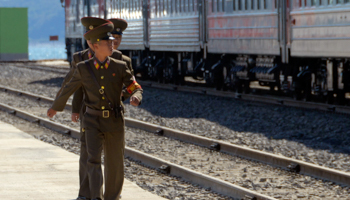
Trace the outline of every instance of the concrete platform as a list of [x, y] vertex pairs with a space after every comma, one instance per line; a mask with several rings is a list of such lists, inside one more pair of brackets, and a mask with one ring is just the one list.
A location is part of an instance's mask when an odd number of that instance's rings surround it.
[[[63, 149], [40, 141], [25, 133], [11, 125], [0, 121], [0, 199], [7, 200], [35, 199], [36, 200], [71, 200], [77, 197], [78, 191], [78, 164], [79, 156], [75, 154], [68, 152]], [[135, 184], [125, 179], [122, 195], [122, 200], [163, 200], [165, 199], [148, 192], [140, 188]]]

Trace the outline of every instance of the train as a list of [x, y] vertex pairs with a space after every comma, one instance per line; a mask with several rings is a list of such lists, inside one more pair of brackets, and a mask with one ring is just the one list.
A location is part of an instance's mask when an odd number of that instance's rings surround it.
[[80, 18], [88, 16], [104, 18], [122, 18], [128, 22], [128, 27], [124, 33], [119, 50], [130, 57], [136, 74], [141, 79], [147, 79], [165, 83], [186, 84], [186, 77], [199, 81], [210, 87], [214, 87], [218, 90], [227, 90], [243, 93], [250, 93], [252, 89], [252, 83], [256, 83], [260, 86], [278, 94], [290, 96], [295, 99], [309, 101], [313, 100], [339, 104], [346, 104], [346, 94], [350, 92], [350, 0], [61, 0], [62, 5], [65, 9], [66, 39], [67, 58], [69, 62], [73, 53], [87, 47], [83, 37], [84, 29], [80, 22]]

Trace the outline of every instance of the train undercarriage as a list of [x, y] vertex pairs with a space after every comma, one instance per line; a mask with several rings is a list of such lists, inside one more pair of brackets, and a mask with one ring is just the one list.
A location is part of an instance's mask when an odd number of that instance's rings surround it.
[[[139, 53], [131, 52], [135, 69], [135, 73], [140, 78], [146, 80], [152, 80], [164, 83], [186, 84], [185, 77], [190, 77], [208, 87], [214, 87], [218, 90], [228, 90], [240, 93], [248, 93], [261, 90], [270, 91], [269, 94], [289, 96], [297, 100], [333, 103], [342, 105], [346, 103], [346, 93], [350, 92], [350, 82], [348, 77], [350, 73], [350, 63], [348, 59], [328, 58], [295, 58], [291, 60], [289, 64], [283, 64], [278, 57], [272, 56], [230, 55], [208, 55], [207, 59], [202, 59], [199, 53], [145, 52]], [[137, 56], [144, 53], [143, 57]]]

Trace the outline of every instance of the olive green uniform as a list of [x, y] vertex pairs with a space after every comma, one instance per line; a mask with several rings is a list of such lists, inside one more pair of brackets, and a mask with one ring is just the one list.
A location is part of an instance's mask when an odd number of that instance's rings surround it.
[[[78, 113], [81, 111], [83, 99], [83, 91], [82, 89], [78, 89], [75, 93], [73, 97], [72, 106], [72, 113]], [[124, 55], [119, 51], [117, 50], [113, 50], [113, 54], [110, 56], [113, 58], [126, 62], [128, 68], [133, 76], [134, 76], [134, 72], [132, 67], [131, 60], [130, 58]], [[122, 99], [123, 101], [131, 96], [130, 95], [126, 90], [123, 90], [123, 94]], [[89, 59], [88, 58], [84, 59], [85, 60]], [[74, 57], [73, 55], [73, 59], [74, 61]], [[123, 103], [122, 106], [124, 107]], [[87, 56], [87, 53], [86, 54]]]
[[[122, 111], [119, 118], [112, 114], [107, 118], [85, 112], [82, 125], [85, 130], [88, 156], [87, 168], [90, 188], [90, 197], [108, 200], [114, 200], [118, 199], [121, 192], [124, 178], [124, 149], [125, 145], [124, 140], [124, 119]], [[107, 100], [99, 93], [98, 89], [104, 88], [105, 93], [112, 104], [116, 108], [121, 107], [121, 95], [123, 84], [128, 88], [130, 93], [141, 101], [142, 99], [142, 90], [135, 82], [132, 75], [125, 62], [108, 57], [104, 63], [96, 62], [101, 66], [98, 70], [94, 65], [95, 57], [88, 60], [95, 76], [101, 87], [99, 88], [93, 80], [88, 68], [84, 62], [79, 63], [69, 83], [66, 84], [59, 95], [55, 100], [52, 106], [53, 110], [59, 111], [63, 110], [68, 99], [75, 91], [82, 87], [85, 95], [84, 102], [87, 107], [97, 111], [110, 110]], [[101, 165], [101, 155], [102, 149], [104, 149], [105, 159], [105, 194], [103, 199], [102, 190], [103, 179]], [[111, 62], [106, 70], [105, 64]]]

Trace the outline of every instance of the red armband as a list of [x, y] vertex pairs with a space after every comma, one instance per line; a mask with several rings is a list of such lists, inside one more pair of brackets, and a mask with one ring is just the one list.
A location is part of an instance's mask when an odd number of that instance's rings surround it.
[[141, 89], [141, 86], [135, 81], [133, 81], [127, 88], [128, 93], [132, 94], [134, 90], [139, 89]]

